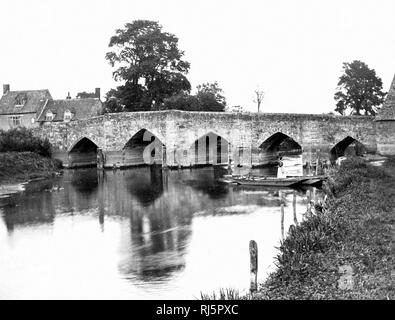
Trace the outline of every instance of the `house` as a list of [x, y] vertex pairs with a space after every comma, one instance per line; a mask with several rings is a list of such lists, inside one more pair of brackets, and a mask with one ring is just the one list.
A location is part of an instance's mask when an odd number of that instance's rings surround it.
[[62, 121], [67, 122], [77, 120], [86, 119], [100, 115], [102, 112], [102, 103], [99, 98], [84, 98], [82, 99], [75, 99], [53, 100], [49, 100], [47, 104], [43, 107], [42, 111], [39, 115], [37, 121], [38, 123], [43, 124], [51, 122], [60, 122]]
[[53, 99], [48, 90], [34, 90], [12, 91], [10, 89], [10, 85], [3, 85], [3, 95], [0, 99], [0, 129], [5, 130], [20, 126], [29, 127], [34, 127], [39, 125], [36, 121], [40, 112], [48, 101]]
[[3, 85], [3, 95], [0, 100], [0, 129], [5, 130], [21, 126], [30, 128], [39, 126], [51, 122], [58, 122], [63, 121], [65, 122], [90, 118], [101, 114], [103, 109], [103, 105], [100, 99], [100, 89], [96, 87], [94, 97], [87, 98], [71, 99], [70, 95], [66, 99], [58, 100], [53, 99], [49, 90], [37, 90], [11, 91], [9, 85]]

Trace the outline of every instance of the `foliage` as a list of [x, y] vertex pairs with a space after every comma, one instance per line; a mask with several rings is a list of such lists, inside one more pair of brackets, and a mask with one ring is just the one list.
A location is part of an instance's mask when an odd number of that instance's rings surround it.
[[33, 152], [5, 152], [0, 154], [0, 182], [9, 181], [27, 180], [35, 178], [48, 177], [52, 176], [61, 166], [60, 161], [55, 161], [49, 158], [43, 157]]
[[371, 69], [364, 63], [355, 59], [352, 63], [343, 63], [344, 72], [341, 76], [338, 83], [337, 91], [334, 96], [334, 98], [337, 102], [335, 111], [340, 113], [341, 115], [345, 115], [347, 110], [350, 110], [351, 114], [360, 115], [362, 111], [366, 115], [376, 115], [378, 108], [383, 102], [386, 94], [382, 90], [383, 85], [381, 79], [376, 74], [375, 70]]
[[107, 92], [104, 104], [104, 112], [107, 113], [113, 113], [120, 112], [124, 111], [124, 105], [122, 105], [120, 100], [121, 99], [117, 98], [117, 94], [116, 90], [112, 89], [108, 92]]
[[197, 86], [197, 91], [196, 95], [191, 95], [185, 92], [180, 93], [164, 100], [164, 103], [161, 109], [172, 110], [170, 109], [179, 110], [194, 111], [221, 112], [225, 110], [226, 103], [226, 99], [223, 95], [223, 90], [219, 86], [217, 82], [212, 83], [207, 83]]
[[95, 92], [89, 93], [85, 91], [82, 92], [79, 92], [76, 96], [77, 99], [93, 98], [97, 97], [96, 96]]
[[[110, 96], [115, 97], [124, 111], [139, 111], [157, 109], [163, 103], [164, 99], [184, 91], [189, 92], [191, 87], [185, 75], [189, 72], [190, 64], [182, 59], [184, 52], [178, 49], [178, 39], [175, 35], [162, 31], [162, 26], [157, 22], [145, 20], [138, 20], [126, 24], [124, 29], [118, 29], [110, 41], [109, 46], [112, 50], [105, 55], [112, 67], [118, 67], [113, 73], [114, 79], [125, 83], [112, 90]], [[110, 109], [120, 110], [114, 104], [108, 103]]]
[[196, 111], [201, 111], [200, 104], [199, 106], [199, 101], [196, 96], [188, 94], [183, 92], [173, 96], [166, 99], [165, 100], [162, 108], [166, 110], [175, 110]]
[[224, 111], [226, 104], [226, 100], [223, 94], [223, 90], [219, 86], [216, 81], [213, 83], [204, 83], [197, 86], [197, 93], [196, 95], [204, 109], [212, 109], [218, 111]]
[[45, 157], [51, 157], [51, 144], [47, 138], [44, 139], [34, 136], [31, 130], [23, 127], [19, 128], [15, 128], [7, 131], [0, 130], [0, 152], [33, 152]]

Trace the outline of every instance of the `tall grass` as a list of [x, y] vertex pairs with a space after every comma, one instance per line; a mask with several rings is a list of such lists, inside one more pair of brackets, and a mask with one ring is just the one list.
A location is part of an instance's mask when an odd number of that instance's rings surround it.
[[213, 292], [210, 294], [206, 294], [201, 292], [201, 300], [250, 300], [254, 297], [250, 294], [241, 294], [239, 290], [235, 289], [232, 288], [228, 289], [221, 288], [217, 294], [217, 292]]
[[20, 180], [27, 180], [42, 177], [47, 177], [51, 175], [60, 168], [58, 163], [50, 158], [43, 157], [34, 152], [6, 152], [4, 153], [0, 153], [0, 182], [8, 181], [8, 182]]

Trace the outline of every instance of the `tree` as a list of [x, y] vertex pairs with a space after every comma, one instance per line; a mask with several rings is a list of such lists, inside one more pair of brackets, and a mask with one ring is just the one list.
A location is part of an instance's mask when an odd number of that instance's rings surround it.
[[201, 111], [206, 111], [221, 112], [225, 110], [226, 104], [226, 100], [223, 94], [223, 90], [219, 86], [217, 82], [212, 83], [205, 83], [197, 86], [197, 90], [196, 97], [198, 99]]
[[164, 100], [163, 109], [170, 110], [175, 110], [196, 111], [201, 111], [200, 108], [199, 102], [196, 96], [188, 94], [189, 93], [182, 93], [175, 95]]
[[197, 86], [197, 91], [196, 95], [191, 95], [186, 92], [182, 92], [178, 94], [171, 97], [165, 99], [162, 108], [168, 110], [172, 109], [181, 110], [192, 111], [221, 112], [225, 110], [226, 103], [226, 99], [223, 95], [223, 90], [219, 86], [217, 82], [212, 83], [207, 83]]
[[260, 112], [260, 107], [264, 97], [264, 92], [262, 90], [256, 89], [258, 90], [255, 90], [256, 99], [253, 101], [258, 104], [257, 105], [258, 112]]
[[382, 91], [383, 84], [381, 79], [376, 76], [375, 70], [371, 69], [363, 62], [356, 60], [352, 62], [343, 64], [343, 68], [344, 72], [341, 76], [338, 83], [337, 91], [333, 97], [337, 101], [335, 111], [340, 113], [341, 115], [345, 115], [347, 110], [350, 110], [350, 114], [361, 115], [361, 111], [366, 115], [376, 115], [378, 108], [384, 101], [386, 93]]
[[110, 41], [109, 46], [112, 50], [106, 54], [106, 58], [109, 62], [111, 66], [118, 68], [113, 72], [113, 76], [116, 81], [122, 81], [125, 83], [113, 90], [111, 96], [117, 98], [120, 104], [124, 106], [124, 111], [137, 111], [157, 109], [163, 103], [165, 99], [171, 96], [176, 95], [183, 91], [190, 92], [191, 86], [185, 75], [188, 73], [190, 66], [189, 62], [182, 60], [184, 52], [178, 49], [178, 39], [175, 35], [162, 31], [162, 26], [157, 22], [145, 20], [136, 20], [131, 23], [127, 23], [124, 29], [118, 29]]
[[119, 99], [115, 96], [117, 92], [115, 89], [112, 89], [108, 92], [107, 92], [104, 104], [104, 112], [107, 113], [111, 113], [120, 112], [124, 111], [125, 106], [120, 103]]
[[96, 96], [96, 94], [94, 93], [88, 93], [84, 91], [79, 93], [76, 96], [77, 99], [93, 98], [97, 97]]

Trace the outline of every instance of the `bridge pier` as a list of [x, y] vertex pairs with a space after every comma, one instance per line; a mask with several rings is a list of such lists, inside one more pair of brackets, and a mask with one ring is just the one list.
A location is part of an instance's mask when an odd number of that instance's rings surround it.
[[97, 169], [102, 170], [104, 169], [105, 159], [104, 153], [103, 153], [102, 149], [97, 149]]

